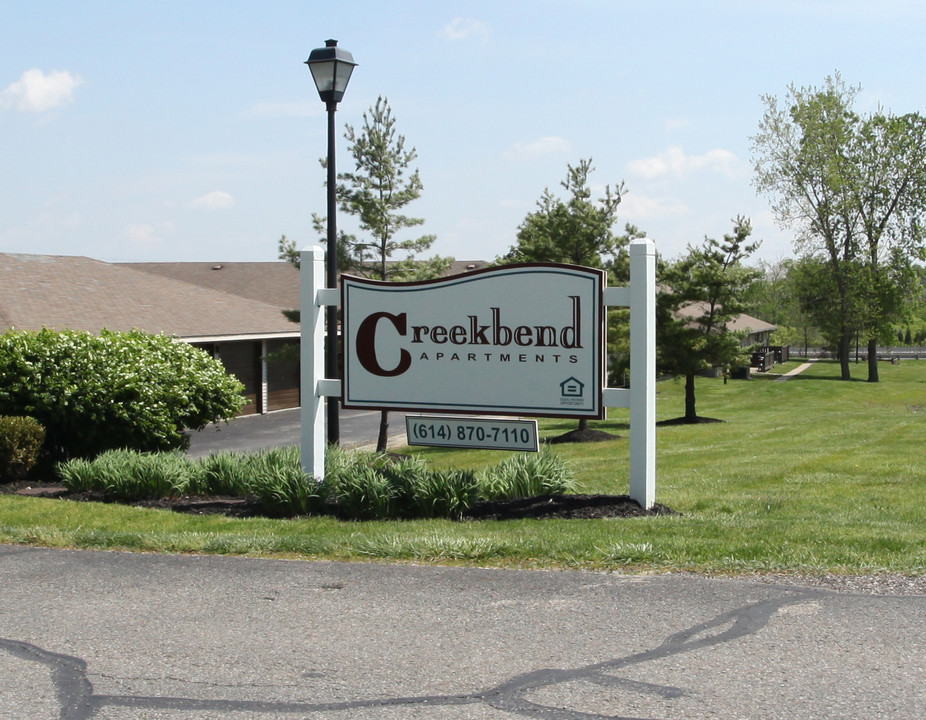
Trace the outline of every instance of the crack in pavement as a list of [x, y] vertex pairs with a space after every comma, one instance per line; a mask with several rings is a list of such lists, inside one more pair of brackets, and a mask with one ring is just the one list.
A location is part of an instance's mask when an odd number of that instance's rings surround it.
[[633, 666], [726, 643], [757, 633], [783, 607], [824, 593], [807, 591], [790, 591], [782, 597], [763, 601], [723, 613], [711, 620], [674, 633], [652, 649], [572, 669], [542, 669], [518, 675], [492, 688], [476, 693], [405, 697], [318, 703], [283, 701], [256, 701], [127, 695], [96, 694], [87, 671], [87, 663], [80, 658], [51, 652], [25, 642], [0, 638], [0, 649], [27, 661], [43, 664], [49, 668], [60, 706], [59, 720], [91, 720], [102, 708], [115, 707], [199, 711], [302, 714], [306, 717], [330, 712], [408, 706], [459, 706], [483, 703], [497, 710], [524, 717], [554, 720], [657, 720], [652, 718], [597, 714], [546, 705], [527, 699], [529, 693], [567, 682], [584, 681], [595, 685], [622, 688], [641, 694], [655, 695], [665, 699], [681, 697], [687, 694], [683, 688], [647, 683], [623, 678], [611, 673]]

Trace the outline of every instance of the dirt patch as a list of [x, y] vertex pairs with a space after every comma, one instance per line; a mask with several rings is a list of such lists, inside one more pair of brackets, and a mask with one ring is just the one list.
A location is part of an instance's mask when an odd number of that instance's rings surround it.
[[[565, 519], [596, 519], [678, 514], [669, 508], [657, 503], [649, 510], [645, 510], [634, 500], [626, 495], [566, 495], [555, 494], [527, 498], [478, 502], [464, 514], [464, 520]], [[182, 497], [124, 503], [137, 507], [156, 508], [197, 515], [222, 515], [239, 518], [269, 516], [259, 500], [253, 497], [211, 496], [182, 496]], [[63, 484], [21, 481], [12, 483], [0, 484], [0, 494], [12, 494], [68, 500], [112, 503], [120, 501], [107, 498], [100, 492], [70, 492]]]

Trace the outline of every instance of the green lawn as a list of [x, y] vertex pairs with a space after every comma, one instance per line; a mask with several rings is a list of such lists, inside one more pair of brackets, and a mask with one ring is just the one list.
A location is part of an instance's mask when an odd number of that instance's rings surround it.
[[[823, 361], [786, 383], [762, 377], [749, 381], [697, 380], [698, 413], [724, 423], [659, 427], [657, 500], [680, 515], [614, 520], [541, 520], [490, 522], [411, 521], [355, 523], [323, 518], [276, 520], [185, 516], [164, 511], [9, 496], [0, 496], [0, 542], [54, 546], [176, 552], [234, 553], [353, 560], [358, 559], [526, 567], [576, 567], [638, 571], [669, 569], [732, 573], [759, 572], [893, 572], [926, 575], [926, 361], [881, 366], [882, 383], [840, 382], [838, 365]], [[623, 437], [608, 443], [554, 446], [554, 451], [571, 462], [585, 492], [619, 494], [628, 492], [628, 412], [614, 411], [608, 421], [593, 425]], [[498, 452], [415, 448], [439, 467], [476, 467], [502, 459]], [[658, 419], [670, 419], [683, 414], [683, 382], [667, 381], [658, 385]], [[542, 434], [549, 436], [574, 428], [574, 421], [542, 422]], [[784, 372], [798, 364], [790, 363], [775, 370]]]

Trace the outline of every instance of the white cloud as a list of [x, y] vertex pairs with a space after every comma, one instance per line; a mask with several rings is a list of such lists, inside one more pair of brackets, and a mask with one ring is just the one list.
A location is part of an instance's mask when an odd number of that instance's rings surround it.
[[570, 152], [572, 149], [572, 145], [568, 140], [558, 137], [545, 137], [528, 144], [516, 143], [513, 149], [506, 152], [504, 157], [524, 159], [535, 157], [541, 155], [553, 153]]
[[193, 200], [191, 204], [194, 207], [202, 207], [211, 210], [222, 209], [231, 207], [234, 203], [234, 199], [232, 195], [223, 191], [216, 190]]
[[20, 111], [39, 113], [69, 103], [73, 97], [74, 89], [85, 83], [83, 79], [76, 75], [66, 71], [52, 71], [47, 74], [38, 69], [31, 69], [24, 72], [20, 79], [12, 83], [0, 93], [0, 108], [12, 107]]
[[730, 177], [740, 177], [743, 173], [742, 164], [733, 152], [721, 149], [711, 150], [702, 155], [686, 155], [680, 146], [672, 146], [655, 156], [634, 160], [627, 164], [631, 173], [650, 179], [671, 175], [678, 176], [703, 170], [717, 173]]
[[444, 38], [453, 41], [468, 39], [473, 36], [481, 37], [484, 43], [488, 40], [490, 26], [485, 22], [469, 18], [461, 18], [459, 17], [454, 19], [448, 24], [444, 26], [442, 34]]

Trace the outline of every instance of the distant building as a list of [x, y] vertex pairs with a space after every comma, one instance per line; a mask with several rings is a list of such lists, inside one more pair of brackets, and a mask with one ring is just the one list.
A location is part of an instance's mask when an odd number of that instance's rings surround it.
[[[754, 345], [766, 346], [770, 344], [770, 336], [777, 326], [745, 314], [740, 314], [725, 324], [728, 331], [745, 331], [746, 335], [742, 343], [744, 347]], [[693, 322], [697, 318], [702, 317], [707, 311], [707, 306], [703, 303], [693, 303], [678, 309], [678, 316], [691, 318]]]

